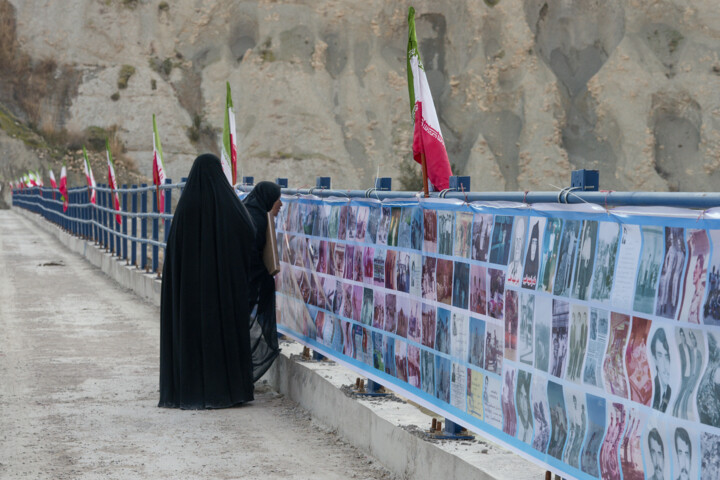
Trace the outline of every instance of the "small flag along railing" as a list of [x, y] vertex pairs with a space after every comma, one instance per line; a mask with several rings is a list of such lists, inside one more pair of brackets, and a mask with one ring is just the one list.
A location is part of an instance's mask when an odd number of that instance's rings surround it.
[[[59, 198], [53, 198], [53, 188], [35, 187], [13, 190], [13, 205], [24, 208], [40, 215], [74, 235], [96, 243], [114, 255], [141, 269], [160, 274], [161, 249], [164, 250], [172, 219], [172, 190], [184, 188], [185, 178], [179, 183], [173, 184], [171, 179], [166, 179], [165, 184], [160, 187], [165, 193], [164, 210], [159, 212], [155, 185], [126, 185], [114, 190], [103, 184], [96, 187], [97, 205], [89, 202], [89, 190], [86, 186], [68, 189], [69, 205], [67, 211], [63, 213], [63, 201]], [[114, 208], [112, 196], [115, 192], [120, 196], [120, 213]], [[120, 223], [116, 222], [115, 215], [120, 215], [124, 220]]]

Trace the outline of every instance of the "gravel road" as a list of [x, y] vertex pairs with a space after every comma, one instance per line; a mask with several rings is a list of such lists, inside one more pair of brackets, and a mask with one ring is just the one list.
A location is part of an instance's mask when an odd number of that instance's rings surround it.
[[0, 210], [0, 479], [224, 479], [247, 478], [280, 479], [394, 479], [390, 473], [370, 457], [342, 441], [335, 434], [313, 421], [306, 411], [259, 382], [254, 403], [239, 408], [207, 411], [184, 411], [158, 408], [159, 309], [123, 289], [46, 233], [33, 229], [31, 222], [8, 210]]

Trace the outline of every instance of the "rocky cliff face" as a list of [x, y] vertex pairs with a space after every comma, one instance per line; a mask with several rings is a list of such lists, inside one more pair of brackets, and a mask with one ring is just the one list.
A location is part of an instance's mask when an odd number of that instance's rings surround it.
[[568, 183], [571, 168], [600, 169], [601, 188], [617, 190], [717, 190], [720, 183], [720, 15], [715, 0], [477, 0], [432, 1], [270, 0], [243, 2], [232, 0], [64, 0], [0, 0], [0, 100], [20, 119], [40, 130], [78, 135], [89, 127], [116, 128], [128, 154], [146, 176], [151, 172], [151, 114], [156, 113], [171, 178], [185, 176], [197, 152], [217, 149], [223, 118], [225, 82], [230, 82], [236, 109], [242, 174], [263, 178], [289, 177], [293, 186], [312, 186], [316, 175], [332, 175], [335, 187], [352, 188], [368, 187], [376, 174], [398, 177], [400, 162], [408, 162], [412, 134], [405, 68], [408, 5], [415, 5], [418, 39], [450, 159], [460, 173], [472, 176], [473, 190], [549, 190]]

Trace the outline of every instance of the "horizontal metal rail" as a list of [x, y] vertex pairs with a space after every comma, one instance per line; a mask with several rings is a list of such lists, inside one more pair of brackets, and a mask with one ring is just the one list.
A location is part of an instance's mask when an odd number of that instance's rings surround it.
[[[106, 249], [140, 268], [159, 272], [160, 249], [164, 249], [172, 218], [171, 207], [172, 190], [185, 188], [185, 181], [173, 184], [168, 178], [165, 184], [159, 187], [165, 194], [166, 201], [164, 211], [158, 211], [157, 197], [153, 193], [159, 188], [154, 185], [128, 186], [124, 185], [120, 188], [112, 189], [104, 185], [94, 187], [96, 202], [89, 202], [91, 189], [87, 187], [77, 187], [68, 189], [69, 203], [67, 213], [58, 191], [50, 188], [36, 187], [13, 191], [13, 204], [40, 214], [70, 233], [93, 241]], [[119, 211], [114, 208], [114, 193], [121, 199], [121, 207]], [[125, 220], [120, 223], [115, 222], [118, 215]], [[165, 235], [161, 238], [161, 222]]]
[[[430, 197], [462, 200], [468, 202], [482, 202], [499, 201], [531, 204], [546, 203], [577, 204], [588, 203], [604, 206], [661, 206], [705, 209], [720, 206], [720, 192], [624, 192], [608, 191], [586, 192], [570, 189], [564, 189], [559, 191], [497, 192], [469, 192], [453, 191], [431, 192]], [[372, 189], [362, 190], [347, 190], [312, 188], [301, 189], [283, 188], [282, 193], [288, 195], [312, 195], [323, 198], [334, 197], [361, 198], [374, 198], [380, 200], [422, 198], [422, 192], [397, 191]], [[252, 186], [235, 186], [242, 191], [250, 191]]]

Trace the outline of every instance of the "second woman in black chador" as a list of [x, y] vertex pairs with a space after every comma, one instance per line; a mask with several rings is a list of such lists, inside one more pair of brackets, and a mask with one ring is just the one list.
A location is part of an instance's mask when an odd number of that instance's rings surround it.
[[267, 370], [279, 353], [276, 326], [275, 288], [274, 278], [269, 274], [263, 260], [263, 251], [265, 246], [268, 216], [270, 212], [272, 219], [277, 214], [282, 204], [280, 200], [281, 190], [277, 184], [270, 182], [259, 182], [243, 201], [251, 217], [256, 228], [253, 249], [248, 268], [248, 296], [250, 312], [250, 328], [253, 368], [255, 380], [259, 379]]

